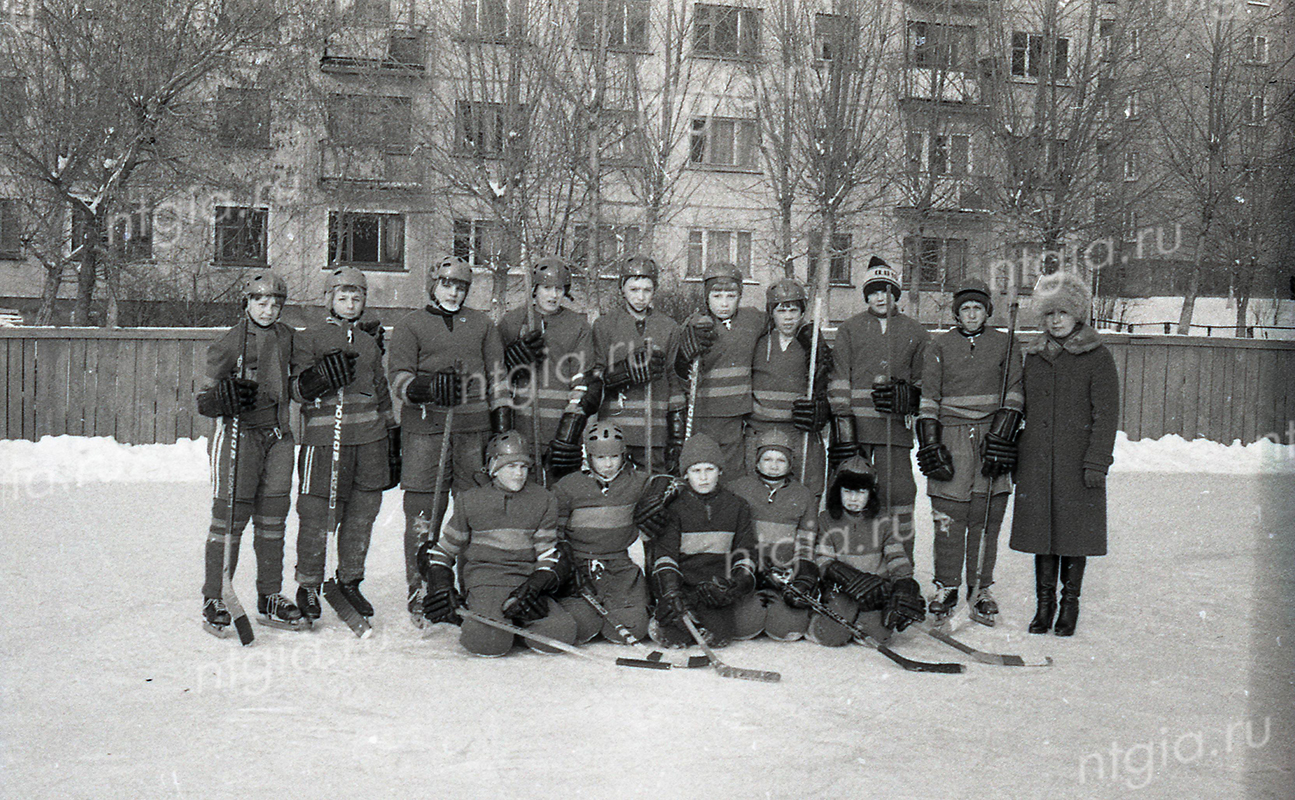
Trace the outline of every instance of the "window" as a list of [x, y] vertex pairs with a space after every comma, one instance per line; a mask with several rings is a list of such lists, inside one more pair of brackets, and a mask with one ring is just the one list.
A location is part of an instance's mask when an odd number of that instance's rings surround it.
[[390, 24], [391, 14], [391, 0], [352, 0], [351, 14], [356, 23], [373, 26], [384, 26]]
[[1123, 177], [1126, 182], [1138, 181], [1140, 175], [1140, 160], [1139, 155], [1135, 150], [1125, 153], [1123, 164]]
[[[1013, 76], [1024, 77], [1040, 77], [1043, 68], [1048, 37], [1038, 34], [1014, 32], [1012, 38], [1011, 71]], [[1046, 77], [1063, 82], [1067, 79], [1068, 49], [1068, 39], [1061, 37], [1052, 37], [1053, 62], [1052, 73]]]
[[927, 132], [908, 132], [906, 139], [906, 155], [910, 174], [921, 174], [965, 176], [971, 174], [971, 138], [969, 134], [931, 134]]
[[0, 134], [7, 134], [15, 132], [19, 127], [25, 114], [26, 106], [26, 96], [24, 79], [17, 77], [0, 77]]
[[1245, 124], [1253, 126], [1262, 126], [1265, 121], [1265, 97], [1261, 94], [1255, 94], [1247, 98], [1244, 117]]
[[267, 148], [271, 145], [270, 136], [271, 109], [269, 95], [263, 90], [246, 88], [223, 87], [219, 90], [217, 112], [217, 134], [220, 142], [229, 146], [260, 148]]
[[1268, 38], [1264, 35], [1252, 35], [1248, 36], [1246, 48], [1247, 58], [1249, 62], [1257, 64], [1266, 64], [1268, 61]]
[[475, 267], [488, 268], [500, 262], [503, 252], [502, 239], [499, 226], [495, 221], [485, 220], [454, 219], [454, 255]]
[[918, 274], [923, 289], [939, 289], [958, 286], [964, 279], [968, 248], [968, 241], [964, 239], [908, 236], [903, 241], [905, 270], [907, 274]]
[[[505, 106], [499, 103], [476, 101], [459, 101], [456, 107], [456, 121], [457, 135], [456, 150], [458, 154], [489, 158], [502, 157], [506, 136], [511, 133], [508, 129], [508, 117]], [[518, 107], [516, 118], [521, 125], [525, 124], [526, 106]]]
[[817, 13], [815, 20], [815, 57], [823, 61], [831, 61], [847, 52], [846, 48], [855, 40], [853, 18], [849, 16], [838, 14]]
[[463, 0], [462, 7], [461, 33], [464, 37], [481, 39], [489, 41], [506, 41], [510, 36], [519, 38], [525, 35], [523, 17], [517, 13], [510, 14], [509, 4], [510, 0]]
[[632, 111], [617, 109], [608, 109], [603, 111], [601, 136], [602, 156], [604, 162], [619, 164], [631, 163], [635, 154], [638, 134], [636, 114]]
[[[597, 251], [594, 255], [595, 262], [600, 272], [605, 267], [616, 263], [636, 253], [640, 236], [640, 228], [636, 225], [605, 224], [598, 227]], [[572, 244], [569, 251], [570, 262], [578, 266], [585, 266], [588, 257], [589, 237], [589, 227], [585, 224], [574, 225]]]
[[759, 31], [760, 11], [755, 9], [697, 3], [694, 7], [693, 30], [693, 54], [727, 57], [753, 58], [759, 55]]
[[954, 70], [968, 69], [974, 65], [975, 53], [975, 32], [974, 27], [914, 21], [908, 23], [908, 66]]
[[20, 224], [19, 200], [9, 198], [0, 198], [0, 259], [18, 259], [22, 257], [22, 248]]
[[1127, 30], [1127, 46], [1128, 56], [1131, 60], [1140, 58], [1141, 41], [1140, 30], [1135, 28]]
[[[997, 261], [991, 268], [996, 273], [989, 277], [993, 283], [992, 289], [1009, 295], [1015, 286], [1021, 294], [1030, 294], [1040, 274], [1045, 271], [1045, 259], [1049, 265], [1048, 272], [1056, 271], [1055, 254], [1044, 255], [1042, 244], [1035, 242], [1017, 242], [1008, 245], [1006, 264]], [[1001, 269], [1004, 265], [1008, 269]]]
[[1140, 108], [1140, 94], [1137, 90], [1131, 92], [1126, 96], [1124, 112], [1125, 119], [1132, 120], [1139, 118]]
[[756, 120], [713, 117], [701, 117], [692, 119], [689, 156], [690, 163], [751, 169], [757, 169], [758, 143], [758, 128]]
[[142, 202], [130, 203], [126, 212], [115, 214], [111, 219], [109, 227], [111, 250], [120, 258], [127, 260], [144, 260], [153, 258], [153, 209]]
[[329, 238], [328, 257], [330, 265], [349, 265], [366, 269], [387, 270], [400, 270], [404, 268], [404, 218], [402, 214], [386, 213], [334, 212], [329, 215]]
[[600, 9], [605, 3], [607, 42], [608, 47], [636, 50], [648, 50], [650, 12], [650, 0], [579, 0], [577, 24], [577, 41], [581, 47], [597, 47], [597, 17]]
[[1128, 242], [1137, 241], [1138, 237], [1139, 222], [1137, 209], [1128, 207], [1123, 210], [1121, 221], [1121, 236], [1122, 240]]
[[411, 139], [412, 122], [410, 98], [396, 96], [350, 95], [335, 94], [329, 97], [327, 107], [327, 121], [328, 135], [334, 144], [347, 145], [372, 145], [379, 144], [408, 147]]
[[1110, 182], [1114, 180], [1114, 161], [1113, 157], [1114, 145], [1108, 141], [1098, 141], [1095, 148], [1097, 163], [1097, 179], [1102, 182]]
[[267, 233], [268, 211], [264, 209], [241, 207], [218, 206], [215, 210], [215, 237], [214, 260], [217, 265], [263, 265], [267, 263]]
[[735, 264], [748, 279], [751, 274], [752, 234], [748, 231], [690, 229], [689, 234], [687, 265], [687, 277], [700, 278], [704, 271], [705, 265], [716, 262], [727, 262]]
[[[833, 235], [830, 255], [828, 279], [829, 284], [842, 285], [849, 285], [852, 277], [851, 265], [852, 235], [848, 233], [837, 233]], [[809, 257], [808, 278], [811, 285], [816, 281], [822, 258], [822, 232], [812, 231], [809, 235]]]

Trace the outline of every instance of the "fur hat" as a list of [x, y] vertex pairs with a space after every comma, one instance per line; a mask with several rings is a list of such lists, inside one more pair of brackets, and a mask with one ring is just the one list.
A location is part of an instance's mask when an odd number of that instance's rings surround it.
[[1059, 271], [1054, 273], [1040, 276], [1034, 289], [1033, 301], [1040, 318], [1053, 311], [1066, 311], [1082, 323], [1088, 321], [1091, 309], [1091, 292], [1083, 279], [1075, 273], [1064, 271]]
[[704, 433], [698, 433], [689, 438], [683, 445], [680, 456], [679, 468], [681, 473], [686, 471], [690, 467], [697, 464], [708, 463], [721, 466], [724, 458], [716, 441]]
[[841, 489], [860, 490], [869, 490], [870, 494], [865, 510], [865, 514], [872, 515], [876, 513], [879, 507], [879, 500], [876, 490], [876, 472], [870, 463], [861, 456], [856, 455], [842, 463], [832, 475], [827, 489], [826, 508], [833, 519], [839, 520], [843, 512], [843, 505], [841, 501]]

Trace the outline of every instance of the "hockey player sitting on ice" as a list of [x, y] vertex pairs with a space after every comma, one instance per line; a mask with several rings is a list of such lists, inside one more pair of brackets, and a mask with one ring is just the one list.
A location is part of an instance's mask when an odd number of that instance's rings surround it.
[[[819, 515], [817, 550], [821, 572], [821, 602], [880, 642], [888, 640], [893, 633], [925, 618], [923, 600], [894, 519], [878, 515], [877, 478], [873, 467], [864, 459], [856, 455], [842, 464], [833, 475], [826, 495], [826, 510]], [[852, 633], [835, 621], [816, 613], [810, 621], [807, 638], [825, 646], [841, 646], [852, 640]], [[809, 572], [800, 572], [791, 584], [812, 596]]]
[[[576, 641], [577, 622], [552, 596], [570, 575], [569, 564], [560, 556], [556, 535], [557, 503], [552, 493], [528, 479], [534, 465], [529, 444], [519, 432], [510, 431], [492, 438], [486, 451], [490, 483], [456, 495], [454, 512], [435, 544], [426, 541], [418, 550], [418, 565], [428, 589], [423, 611], [428, 623], [457, 622], [454, 565], [461, 560], [466, 607], [480, 615], [518, 625], [571, 645]], [[460, 640], [465, 649], [476, 655], [493, 657], [506, 655], [514, 643], [514, 635], [470, 619], [462, 622]], [[527, 641], [532, 648], [544, 651], [543, 645]]]
[[[819, 570], [812, 557], [817, 525], [818, 497], [792, 476], [795, 458], [792, 438], [783, 430], [773, 429], [760, 435], [756, 443], [757, 455], [754, 474], [745, 476], [729, 485], [730, 490], [749, 504], [758, 543], [757, 576], [759, 584], [768, 585], [766, 577], [771, 570], [793, 570], [793, 577], [804, 575], [816, 583]], [[782, 593], [770, 588], [763, 588], [737, 608], [735, 639], [751, 638], [763, 631], [772, 639], [791, 642], [802, 637], [808, 625], [809, 615], [803, 604], [792, 599], [784, 600]]]
[[[569, 546], [573, 561], [572, 590], [560, 602], [578, 624], [577, 641], [588, 642], [600, 632], [610, 641], [624, 643], [615, 626], [619, 624], [636, 641], [646, 637], [648, 625], [646, 580], [638, 566], [630, 559], [628, 549], [640, 536], [632, 514], [647, 485], [647, 475], [628, 463], [623, 432], [614, 424], [599, 422], [592, 426], [583, 438], [589, 469], [564, 476], [552, 489], [556, 497], [559, 538]], [[581, 593], [588, 593], [603, 606], [612, 621], [606, 621]]]
[[[330, 276], [326, 298], [329, 317], [305, 328], [295, 336], [291, 370], [293, 397], [302, 403], [303, 436], [299, 459], [299, 476], [297, 556], [297, 604], [308, 621], [320, 619], [320, 587], [323, 582], [329, 526], [337, 526], [337, 583], [340, 592], [361, 616], [372, 617], [374, 608], [360, 592], [373, 525], [381, 505], [383, 490], [391, 486], [399, 438], [378, 341], [357, 324], [366, 305], [367, 279], [362, 271], [348, 267], [335, 270]], [[332, 466], [337, 404], [342, 397], [342, 413], [336, 474]], [[335, 480], [335, 508], [330, 516], [329, 504]]]
[[[228, 569], [232, 578], [237, 561], [242, 531], [251, 517], [254, 527], [254, 551], [257, 562], [257, 609], [262, 623], [276, 627], [296, 628], [304, 625], [301, 611], [281, 594], [284, 539], [292, 482], [294, 443], [289, 426], [289, 367], [294, 339], [292, 328], [278, 321], [288, 292], [283, 278], [266, 269], [250, 272], [242, 282], [245, 317], [208, 347], [205, 385], [196, 396], [198, 413], [222, 420], [209, 442], [214, 486], [212, 516], [205, 550], [204, 621], [210, 633], [227, 635], [231, 619], [221, 595], [226, 535], [234, 537]], [[234, 416], [238, 416], [237, 487], [229, 487], [231, 444], [228, 434]], [[233, 498], [233, 527], [229, 529], [231, 494]]]
[[[1008, 335], [985, 324], [994, 311], [987, 284], [972, 278], [953, 294], [954, 329], [935, 337], [927, 348], [922, 384], [923, 390], [917, 428], [919, 467], [928, 478], [927, 491], [931, 499], [934, 527], [934, 590], [928, 610], [939, 624], [956, 610], [964, 560], [968, 592], [977, 591], [969, 600], [973, 620], [992, 627], [999, 609], [990, 591], [996, 559], [998, 535], [1012, 486], [1009, 474], [1015, 466], [1015, 443], [1022, 416], [1021, 361], [1016, 357], [1008, 364]], [[1007, 396], [1001, 397], [1005, 370], [1007, 381]], [[989, 503], [989, 528], [985, 529], [986, 503]]]
[[749, 504], [721, 486], [720, 448], [707, 434], [699, 433], [685, 441], [679, 462], [687, 485], [665, 510], [666, 522], [660, 535], [651, 542], [651, 558], [656, 609], [648, 631], [653, 640], [665, 647], [685, 647], [694, 641], [681, 619], [691, 614], [712, 647], [726, 646], [736, 635], [736, 607], [750, 596], [755, 588], [755, 564], [756, 540]]

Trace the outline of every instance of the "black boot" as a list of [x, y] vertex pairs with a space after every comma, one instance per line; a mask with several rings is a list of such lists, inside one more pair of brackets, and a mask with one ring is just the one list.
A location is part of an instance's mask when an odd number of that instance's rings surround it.
[[1079, 600], [1086, 563], [1086, 557], [1060, 557], [1060, 575], [1062, 586], [1060, 603], [1054, 631], [1057, 636], [1070, 636], [1074, 634], [1079, 613]]
[[300, 585], [297, 590], [296, 597], [298, 608], [306, 619], [312, 622], [320, 618], [322, 612], [320, 600], [320, 587], [313, 585]]
[[345, 582], [338, 581], [338, 588], [340, 592], [352, 606], [358, 614], [364, 617], [371, 617], [375, 614], [373, 607], [359, 591], [359, 580]]
[[1037, 607], [1036, 615], [1027, 628], [1030, 634], [1042, 634], [1051, 630], [1057, 606], [1056, 591], [1060, 558], [1055, 555], [1036, 555], [1035, 560]]

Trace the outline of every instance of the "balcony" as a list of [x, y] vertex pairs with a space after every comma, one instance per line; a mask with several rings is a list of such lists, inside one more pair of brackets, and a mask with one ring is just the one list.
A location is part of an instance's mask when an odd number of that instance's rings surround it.
[[980, 85], [973, 75], [960, 71], [940, 68], [908, 66], [902, 71], [901, 84], [901, 100], [917, 100], [935, 102], [975, 105], [980, 103]]
[[898, 209], [907, 211], [962, 212], [985, 212], [989, 206], [989, 179], [985, 176], [966, 175], [962, 176], [918, 174], [906, 176], [903, 182], [903, 196], [897, 204]]
[[387, 26], [375, 27], [356, 27], [338, 32], [328, 38], [320, 62], [321, 70], [328, 74], [351, 75], [391, 75], [401, 77], [416, 77], [426, 72], [426, 36], [423, 31], [414, 29], [393, 29]]
[[967, 16], [984, 13], [994, 4], [996, 0], [907, 0], [908, 4], [916, 8], [948, 14], [956, 14]]
[[417, 156], [408, 146], [393, 144], [372, 144], [341, 143], [324, 139], [320, 144], [320, 180], [324, 183], [345, 186], [384, 189], [417, 189], [422, 187], [424, 179], [422, 166]]

